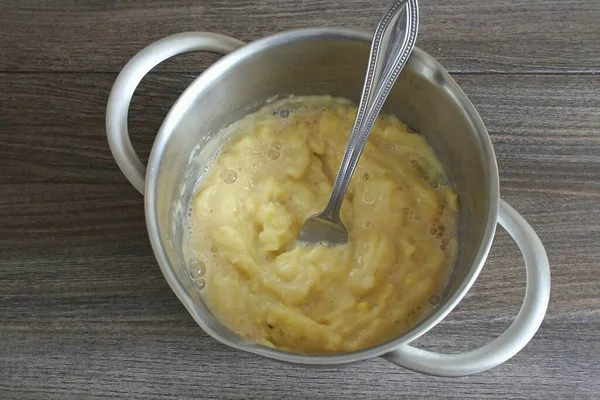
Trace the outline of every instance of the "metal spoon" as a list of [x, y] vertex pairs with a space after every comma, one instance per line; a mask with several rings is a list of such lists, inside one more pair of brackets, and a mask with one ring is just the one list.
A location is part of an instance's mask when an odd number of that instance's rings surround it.
[[405, 65], [414, 47], [418, 28], [418, 7], [417, 0], [396, 0], [381, 19], [374, 34], [367, 73], [357, 114], [349, 141], [333, 187], [331, 196], [325, 209], [306, 220], [298, 237], [298, 242], [308, 244], [322, 244], [337, 245], [347, 243], [348, 234], [340, 219], [340, 210], [344, 196], [374, 123], [401, 70]]

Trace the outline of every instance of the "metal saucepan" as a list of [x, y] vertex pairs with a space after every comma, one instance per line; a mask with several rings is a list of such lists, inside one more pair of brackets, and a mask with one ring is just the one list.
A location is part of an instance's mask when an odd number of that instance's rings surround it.
[[[114, 157], [125, 176], [145, 197], [145, 210], [148, 232], [155, 255], [170, 286], [198, 324], [212, 337], [232, 347], [285, 362], [317, 366], [345, 364], [379, 356], [406, 368], [433, 375], [456, 376], [478, 373], [503, 363], [523, 348], [534, 335], [543, 320], [549, 300], [550, 276], [548, 260], [540, 239], [526, 221], [500, 197], [497, 164], [488, 132], [471, 102], [439, 63], [421, 49], [415, 49], [388, 98], [384, 111], [395, 114], [427, 139], [441, 161], [460, 198], [458, 233], [459, 251], [451, 278], [438, 306], [416, 326], [392, 340], [373, 347], [349, 353], [329, 355], [306, 355], [277, 350], [249, 342], [224, 326], [202, 300], [189, 277], [181, 244], [185, 241], [186, 231], [184, 214], [194, 186], [187, 181], [201, 173], [189, 165], [190, 156], [199, 143], [204, 143], [222, 128], [264, 105], [265, 101], [275, 96], [328, 94], [357, 101], [360, 97], [371, 41], [371, 34], [348, 29], [304, 29], [276, 34], [245, 45], [236, 39], [212, 33], [191, 32], [174, 35], [153, 43], [130, 60], [116, 79], [108, 102], [106, 120], [108, 140]], [[497, 223], [501, 224], [515, 240], [523, 254], [527, 276], [526, 294], [519, 314], [509, 328], [496, 339], [476, 350], [458, 354], [441, 354], [415, 348], [409, 344], [439, 323], [463, 298], [481, 271], [492, 243]], [[164, 120], [154, 143], [146, 169], [132, 148], [127, 127], [128, 108], [135, 89], [144, 76], [159, 63], [173, 56], [192, 51], [214, 52], [226, 55], [200, 75], [177, 100]]]

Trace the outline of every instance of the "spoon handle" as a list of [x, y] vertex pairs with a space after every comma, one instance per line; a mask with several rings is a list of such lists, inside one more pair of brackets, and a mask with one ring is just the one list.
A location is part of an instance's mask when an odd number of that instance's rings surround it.
[[372, 43], [367, 74], [352, 132], [333, 187], [331, 196], [322, 216], [332, 221], [339, 221], [339, 213], [344, 196], [374, 123], [400, 72], [406, 63], [415, 45], [418, 27], [418, 7], [417, 0], [395, 0], [377, 26]]

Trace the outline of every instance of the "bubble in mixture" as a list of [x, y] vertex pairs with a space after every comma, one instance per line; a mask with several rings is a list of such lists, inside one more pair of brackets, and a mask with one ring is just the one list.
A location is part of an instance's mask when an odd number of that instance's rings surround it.
[[282, 109], [281, 111], [280, 109], [278, 113], [280, 117], [284, 119], [290, 116], [290, 111], [286, 109]]
[[281, 150], [282, 146], [282, 144], [280, 142], [276, 141], [275, 143], [274, 141], [271, 147], [276, 150]]
[[194, 286], [199, 290], [203, 290], [206, 286], [206, 281], [203, 279], [199, 279], [193, 281]]
[[226, 169], [221, 172], [221, 177], [223, 181], [227, 184], [231, 184], [237, 181], [237, 173], [234, 171], [230, 169]]
[[194, 260], [191, 260], [188, 267], [188, 271], [191, 279], [194, 280], [198, 279], [202, 277], [206, 274], [206, 268], [205, 264], [201, 261], [196, 259], [192, 259]]
[[437, 294], [433, 294], [429, 297], [428, 301], [430, 304], [435, 306], [435, 305], [439, 304], [439, 303], [441, 299], [439, 295]]
[[278, 150], [274, 149], [269, 149], [267, 153], [267, 156], [272, 160], [276, 160], [280, 157], [280, 153]]
[[210, 247], [210, 252], [213, 253], [213, 254], [218, 252], [218, 247], [213, 245], [213, 246]]
[[368, 177], [370, 177], [368, 173], [365, 173], [363, 176], [363, 180], [366, 181], [370, 178]]
[[368, 190], [366, 190], [363, 194], [363, 201], [368, 204], [373, 204], [376, 200], [375, 194], [372, 192]]

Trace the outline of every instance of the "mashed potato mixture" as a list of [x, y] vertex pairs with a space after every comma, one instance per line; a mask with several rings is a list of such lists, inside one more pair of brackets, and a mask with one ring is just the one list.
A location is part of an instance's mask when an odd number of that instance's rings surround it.
[[300, 353], [335, 353], [357, 350], [392, 339], [418, 322], [437, 302], [446, 282], [456, 254], [457, 196], [448, 185], [442, 166], [422, 136], [415, 133], [393, 115], [379, 116], [348, 189], [342, 209], [342, 220], [349, 233], [349, 242], [342, 246], [296, 246], [295, 240], [305, 220], [326, 206], [357, 110], [345, 100], [323, 96], [313, 97], [294, 97], [272, 104], [232, 125], [223, 134], [231, 137], [212, 161], [191, 202], [190, 241], [191, 255], [190, 274], [196, 277], [203, 297], [214, 314], [229, 328], [248, 339], [264, 345]]

